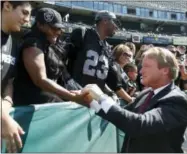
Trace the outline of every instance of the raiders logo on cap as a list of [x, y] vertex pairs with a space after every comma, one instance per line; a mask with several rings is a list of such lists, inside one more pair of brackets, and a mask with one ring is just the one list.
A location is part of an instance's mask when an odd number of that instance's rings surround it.
[[48, 12], [50, 11], [44, 13], [44, 18], [46, 22], [51, 22], [54, 18], [55, 15], [53, 11]]
[[62, 18], [60, 14], [60, 13], [53, 9], [49, 8], [40, 8], [37, 12], [36, 16], [36, 20], [35, 21], [40, 23], [43, 24], [47, 24], [54, 27], [59, 28], [65, 28], [65, 27], [62, 22]]

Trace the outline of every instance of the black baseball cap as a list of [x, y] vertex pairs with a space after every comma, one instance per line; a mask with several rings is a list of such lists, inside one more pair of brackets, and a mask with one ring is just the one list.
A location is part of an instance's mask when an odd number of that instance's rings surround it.
[[116, 15], [112, 12], [106, 11], [107, 10], [103, 10], [101, 11], [100, 11], [96, 14], [95, 19], [95, 21], [98, 21], [104, 19], [110, 19], [108, 20], [112, 19], [116, 19]]
[[98, 21], [104, 20], [108, 19], [106, 20], [112, 20], [116, 25], [118, 27], [121, 25], [119, 21], [117, 19], [116, 15], [112, 12], [110, 12], [106, 10], [101, 10], [103, 11], [100, 11], [96, 14], [95, 19], [96, 24]]
[[62, 18], [60, 14], [60, 13], [53, 9], [49, 8], [42, 8], [38, 10], [36, 16], [36, 22], [38, 22], [42, 24], [47, 24], [53, 27], [58, 28], [65, 28], [65, 27], [62, 22]]

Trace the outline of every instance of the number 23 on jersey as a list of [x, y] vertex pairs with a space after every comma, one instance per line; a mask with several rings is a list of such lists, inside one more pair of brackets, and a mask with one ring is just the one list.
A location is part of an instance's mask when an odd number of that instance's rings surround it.
[[88, 75], [94, 77], [94, 76], [98, 78], [103, 80], [107, 78], [109, 66], [108, 62], [108, 58], [104, 55], [100, 55], [99, 57], [99, 55], [96, 51], [90, 50], [88, 50], [87, 53], [86, 57], [87, 59], [85, 61], [83, 68], [83, 74]]

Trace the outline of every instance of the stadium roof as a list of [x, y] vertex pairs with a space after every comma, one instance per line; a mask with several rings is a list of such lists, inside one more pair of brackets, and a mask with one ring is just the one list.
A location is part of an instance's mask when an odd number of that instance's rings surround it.
[[114, 2], [117, 3], [124, 4], [130, 6], [134, 6], [150, 8], [165, 10], [178, 11], [185, 11], [183, 12], [187, 11], [187, 0], [175, 0], [177, 1], [171, 0], [166, 0], [168, 1], [164, 0], [161, 1], [157, 0], [138, 0], [140, 1], [133, 0], [129, 1], [131, 0], [126, 0], [122, 1]]

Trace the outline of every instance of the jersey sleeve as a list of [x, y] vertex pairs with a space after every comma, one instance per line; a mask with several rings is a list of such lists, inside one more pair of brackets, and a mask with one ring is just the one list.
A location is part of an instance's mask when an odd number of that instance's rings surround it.
[[73, 31], [70, 36], [70, 40], [73, 45], [77, 48], [81, 48], [85, 33], [85, 30], [81, 28], [78, 28], [74, 30]]
[[86, 34], [84, 32], [83, 34], [83, 29], [81, 28], [76, 28], [78, 29], [74, 29], [70, 36], [69, 41], [66, 45], [65, 48], [67, 55], [68, 62], [67, 67], [67, 68], [71, 75], [73, 70], [75, 59], [76, 61], [77, 56], [81, 49], [83, 44], [83, 37], [85, 36], [82, 36]]
[[22, 49], [28, 48], [31, 47], [36, 47], [40, 49], [44, 48], [42, 46], [42, 45], [41, 41], [34, 37], [29, 37], [31, 38], [26, 38], [23, 43], [22, 45]]
[[118, 73], [110, 66], [109, 69], [108, 75], [106, 81], [106, 82], [109, 87], [110, 88], [114, 91], [116, 92], [117, 91], [124, 86], [122, 84], [122, 79]]

